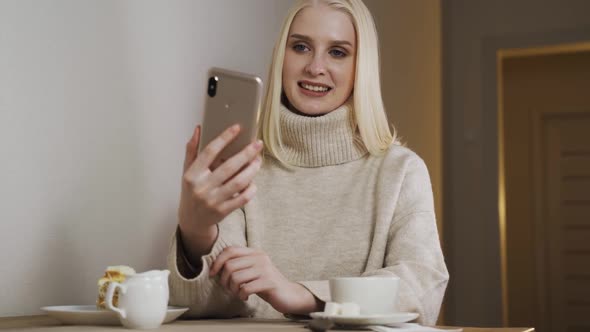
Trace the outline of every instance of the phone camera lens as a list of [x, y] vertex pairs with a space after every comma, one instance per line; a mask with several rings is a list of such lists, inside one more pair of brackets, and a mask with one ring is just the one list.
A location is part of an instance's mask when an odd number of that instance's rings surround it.
[[214, 97], [216, 95], [217, 89], [218, 77], [212, 76], [214, 77], [210, 77], [208, 83], [208, 94], [210, 97]]

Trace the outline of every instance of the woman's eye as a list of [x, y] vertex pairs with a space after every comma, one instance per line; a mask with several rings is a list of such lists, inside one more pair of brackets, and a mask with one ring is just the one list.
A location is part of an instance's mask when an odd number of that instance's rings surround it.
[[296, 52], [303, 52], [307, 51], [308, 48], [305, 45], [301, 44], [297, 44], [292, 47]]
[[329, 52], [329, 53], [334, 56], [337, 57], [345, 57], [347, 55], [346, 53], [342, 51], [337, 49], [334, 49]]

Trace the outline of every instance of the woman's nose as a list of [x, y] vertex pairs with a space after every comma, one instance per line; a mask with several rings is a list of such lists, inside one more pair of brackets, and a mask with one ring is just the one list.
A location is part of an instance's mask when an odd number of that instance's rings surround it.
[[307, 65], [305, 69], [307, 73], [308, 73], [313, 76], [317, 76], [322, 75], [326, 73], [326, 67], [323, 59], [319, 56], [314, 56]]

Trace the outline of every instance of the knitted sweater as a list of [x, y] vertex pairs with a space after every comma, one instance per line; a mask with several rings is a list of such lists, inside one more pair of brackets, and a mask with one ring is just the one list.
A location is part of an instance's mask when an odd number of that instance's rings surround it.
[[188, 316], [193, 318], [246, 316], [264, 318], [283, 318], [281, 314], [255, 294], [245, 301], [236, 298], [218, 284], [217, 277], [209, 278], [208, 271], [216, 257], [226, 246], [245, 246], [262, 249], [269, 255], [274, 264], [289, 280], [299, 282], [324, 302], [330, 300], [328, 279], [341, 276], [397, 276], [401, 279], [397, 297], [397, 311], [420, 313], [419, 322], [426, 325], [435, 325], [448, 280], [448, 275], [441, 249], [435, 220], [432, 190], [427, 169], [422, 159], [405, 147], [393, 144], [383, 156], [371, 156], [354, 134], [351, 108], [345, 105], [321, 117], [306, 117], [281, 108], [280, 119], [286, 159], [297, 166], [292, 169], [281, 166], [274, 158], [266, 157], [255, 180], [258, 190], [255, 198], [241, 209], [237, 209], [218, 224], [219, 233], [210, 253], [202, 257], [202, 270], [195, 276], [187, 267], [178, 232], [172, 239], [168, 259], [170, 272], [170, 304], [189, 307]]

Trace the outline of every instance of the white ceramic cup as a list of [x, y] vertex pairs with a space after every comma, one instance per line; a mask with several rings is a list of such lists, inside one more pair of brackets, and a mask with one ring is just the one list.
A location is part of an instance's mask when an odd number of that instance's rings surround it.
[[[110, 282], [105, 297], [106, 307], [111, 310], [117, 313], [122, 324], [126, 327], [132, 329], [154, 329], [159, 327], [163, 322], [166, 316], [169, 298], [168, 278], [169, 270], [154, 270], [129, 276], [123, 283], [114, 282]], [[113, 307], [112, 299], [116, 288], [119, 288], [119, 292], [118, 307]]]
[[332, 302], [341, 303], [355, 303], [359, 305], [361, 315], [378, 315], [391, 314], [396, 312], [396, 300], [399, 283], [399, 277], [344, 277], [342, 278], [334, 278], [329, 280], [329, 284]]

